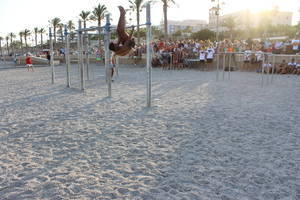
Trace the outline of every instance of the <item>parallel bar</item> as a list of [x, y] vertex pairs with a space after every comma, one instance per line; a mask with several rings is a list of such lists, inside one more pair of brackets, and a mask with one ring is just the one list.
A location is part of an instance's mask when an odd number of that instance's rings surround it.
[[[80, 73], [80, 86], [81, 90], [84, 90], [85, 89], [84, 72], [83, 54], [83, 38], [82, 33], [81, 31], [78, 31], [78, 44], [79, 58], [78, 63], [79, 61]], [[79, 29], [80, 30], [81, 30], [81, 27], [82, 23], [80, 19], [78, 23]]]
[[151, 93], [152, 75], [152, 69], [151, 60], [152, 54], [150, 40], [151, 42], [151, 9], [150, 4], [148, 1], [146, 8], [146, 13], [147, 37], [147, 66], [146, 64], [147, 70], [147, 107], [151, 107]]
[[67, 31], [67, 25], [65, 25], [65, 53], [66, 70], [67, 74], [67, 87], [69, 87], [70, 89], [71, 85], [70, 70], [70, 37]]
[[230, 81], [231, 77], [231, 66], [232, 62], [231, 64], [232, 60], [232, 54], [229, 54], [229, 62], [228, 67], [229, 65], [228, 70], [228, 78]]
[[50, 44], [50, 62], [52, 78], [51, 81], [52, 79], [52, 84], [54, 84], [55, 76], [54, 62], [54, 58], [53, 45], [52, 33], [51, 33], [52, 31], [50, 27], [49, 30], [49, 38], [50, 42], [49, 40]]
[[265, 63], [265, 56], [267, 55], [263, 54], [263, 59], [262, 66], [261, 79], [261, 87], [265, 86], [264, 85], [264, 69], [265, 65], [264, 67]]
[[112, 70], [110, 66], [110, 52], [109, 48], [110, 38], [110, 14], [108, 14], [106, 15], [105, 36], [105, 62], [106, 76], [106, 80], [108, 91], [108, 97], [110, 97], [112, 96], [111, 79], [111, 70]]
[[226, 55], [224, 52], [223, 57], [223, 70], [222, 74], [223, 82], [225, 78], [225, 74], [226, 60]]
[[272, 72], [271, 81], [271, 85], [273, 83], [273, 79], [275, 68], [276, 67], [275, 64], [276, 60], [274, 59], [276, 58], [275, 54], [273, 54], [272, 67]]

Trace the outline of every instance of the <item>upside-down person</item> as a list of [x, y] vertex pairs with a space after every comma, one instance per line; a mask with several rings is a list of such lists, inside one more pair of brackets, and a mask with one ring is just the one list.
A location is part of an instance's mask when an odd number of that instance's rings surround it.
[[120, 14], [120, 16], [117, 28], [117, 33], [118, 39], [117, 43], [110, 42], [109, 49], [114, 52], [114, 56], [124, 56], [128, 54], [132, 49], [135, 45], [135, 43], [134, 38], [132, 38], [134, 27], [133, 27], [131, 32], [130, 35], [127, 34], [125, 30], [125, 23], [126, 25], [125, 18], [126, 12], [124, 8], [121, 6], [119, 6]]
[[[115, 53], [112, 56], [112, 62], [115, 63], [116, 63], [116, 56], [123, 56], [128, 55], [131, 50], [135, 47], [135, 43], [134, 38], [132, 38], [133, 33], [134, 31], [134, 27], [132, 27], [131, 33], [128, 35], [125, 30], [126, 21], [125, 20], [126, 11], [125, 10], [122, 6], [118, 6], [118, 7], [120, 11], [120, 16], [117, 28], [117, 33], [118, 39], [117, 43], [116, 43], [111, 42], [109, 45], [109, 49]], [[112, 75], [110, 76], [113, 76], [114, 72], [114, 70], [112, 70]]]

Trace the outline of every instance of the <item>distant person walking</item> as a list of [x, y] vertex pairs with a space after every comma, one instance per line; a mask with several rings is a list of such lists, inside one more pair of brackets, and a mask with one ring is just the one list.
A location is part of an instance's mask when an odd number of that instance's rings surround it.
[[34, 71], [32, 63], [32, 60], [30, 56], [30, 54], [27, 54], [25, 62], [26, 62], [26, 65], [29, 72], [31, 68], [31, 70], [33, 73]]
[[47, 57], [48, 63], [50, 66], [51, 55], [50, 57], [50, 52], [47, 52]]

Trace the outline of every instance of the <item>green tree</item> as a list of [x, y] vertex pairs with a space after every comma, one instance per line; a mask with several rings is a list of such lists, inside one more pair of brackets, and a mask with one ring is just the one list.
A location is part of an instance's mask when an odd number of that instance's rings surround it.
[[137, 28], [137, 44], [140, 44], [140, 25], [139, 27], [140, 23], [140, 13], [143, 6], [144, 8], [144, 0], [129, 0], [130, 6], [131, 9], [136, 12]]
[[73, 32], [71, 31], [75, 30], [75, 26], [73, 21], [71, 20], [70, 19], [67, 23], [67, 27], [69, 32]]
[[212, 31], [208, 29], [203, 29], [203, 30], [193, 33], [192, 33], [191, 37], [196, 40], [210, 40], [214, 39], [215, 35], [215, 32]]
[[8, 36], [5, 37], [6, 42], [6, 46], [8, 54], [9, 54], [9, 41], [10, 37]]
[[164, 23], [164, 29], [165, 39], [169, 38], [168, 37], [168, 8], [170, 4], [171, 3], [175, 3], [175, 1], [173, 0], [162, 0], [163, 6]]
[[83, 21], [83, 27], [86, 28], [86, 22], [88, 21], [90, 13], [92, 12], [88, 11], [81, 11], [81, 13], [79, 15], [80, 17]]
[[56, 35], [57, 27], [58, 29], [60, 22], [61, 24], [61, 19], [56, 17], [57, 18], [52, 19], [51, 22], [51, 23], [53, 27], [53, 31], [54, 41], [54, 45], [56, 42]]
[[43, 36], [46, 32], [47, 31], [43, 28], [39, 29], [38, 33], [40, 34], [41, 46], [43, 46]]
[[26, 49], [28, 47], [27, 40], [27, 36], [28, 38], [31, 34], [30, 30], [26, 29], [23, 31], [24, 41], [25, 39], [25, 43]]
[[37, 48], [37, 38], [39, 30], [39, 28], [35, 27], [33, 31], [34, 31], [35, 41], [35, 45]]
[[223, 26], [227, 28], [230, 36], [231, 41], [232, 40], [234, 31], [236, 27], [236, 23], [234, 18], [232, 17], [227, 17], [229, 18], [225, 18], [225, 20], [223, 22]]
[[[107, 11], [107, 7], [105, 5], [101, 5], [100, 3], [93, 9], [92, 14], [90, 18], [93, 21], [97, 21], [97, 24], [100, 28], [101, 26], [101, 22], [104, 18], [105, 15]], [[101, 46], [101, 30], [99, 30], [98, 36], [99, 50]]]

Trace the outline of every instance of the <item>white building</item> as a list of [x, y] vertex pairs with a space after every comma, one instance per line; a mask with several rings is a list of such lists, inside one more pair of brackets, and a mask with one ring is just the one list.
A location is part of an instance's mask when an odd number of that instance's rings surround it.
[[[271, 25], [292, 25], [292, 21], [293, 13], [291, 12], [286, 12], [280, 11], [276, 8], [273, 9], [268, 11], [267, 11], [256, 13], [250, 12], [252, 11], [246, 10], [240, 11], [224, 15], [219, 17], [219, 31], [225, 31], [226, 29], [223, 25], [224, 21], [229, 18], [233, 18], [237, 27], [234, 28], [244, 30], [247, 28], [252, 27], [257, 27], [264, 23], [264, 22], [269, 21]], [[216, 31], [217, 23], [217, 17], [214, 10], [210, 9], [209, 14], [209, 24], [208, 26], [210, 30]]]
[[[171, 34], [172, 34], [178, 31], [182, 31], [187, 29], [191, 29], [192, 32], [196, 32], [201, 30], [207, 28], [207, 22], [204, 20], [186, 20], [180, 21], [168, 20], [168, 33]], [[162, 21], [159, 29], [164, 30], [164, 24]]]

